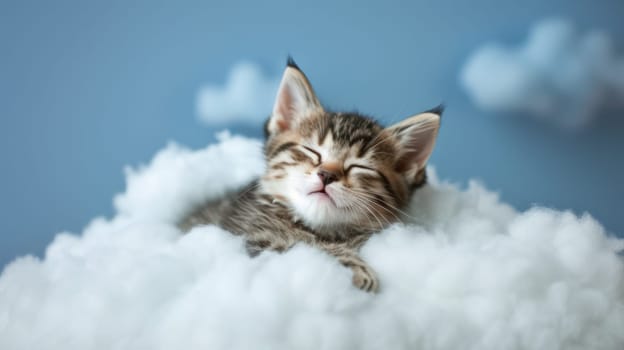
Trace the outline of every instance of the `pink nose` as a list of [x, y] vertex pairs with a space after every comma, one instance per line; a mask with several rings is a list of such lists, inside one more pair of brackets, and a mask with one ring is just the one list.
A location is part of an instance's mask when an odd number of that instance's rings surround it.
[[317, 173], [319, 177], [324, 185], [327, 185], [337, 180], [337, 175], [334, 173], [323, 169], [319, 169]]

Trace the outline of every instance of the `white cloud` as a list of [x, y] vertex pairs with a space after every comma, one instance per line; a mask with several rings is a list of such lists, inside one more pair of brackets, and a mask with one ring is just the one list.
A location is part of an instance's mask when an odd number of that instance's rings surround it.
[[624, 247], [624, 241], [608, 237], [601, 226], [590, 217], [540, 208], [519, 213], [498, 200], [497, 196], [472, 181], [466, 190], [437, 181], [417, 192], [410, 211], [415, 223], [395, 226], [370, 239], [361, 254], [379, 274], [382, 290], [378, 295], [365, 294], [351, 286], [350, 272], [321, 251], [301, 245], [283, 254], [265, 253], [253, 259], [247, 257], [240, 239], [215, 227], [198, 228], [183, 237], [173, 224], [191, 206], [245, 182], [262, 172], [263, 162], [258, 141], [223, 135], [219, 143], [196, 152], [173, 144], [158, 153], [149, 165], [127, 170], [127, 191], [115, 197], [116, 217], [95, 219], [81, 235], [61, 234], [48, 246], [45, 258], [23, 257], [7, 266], [0, 277], [0, 349], [417, 349], [623, 349], [624, 341], [624, 261], [616, 252]]
[[475, 103], [484, 109], [498, 111], [526, 112], [534, 116], [565, 127], [578, 127], [584, 125], [606, 106], [621, 102], [624, 97], [624, 56], [616, 54], [612, 40], [603, 32], [593, 31], [581, 35], [570, 22], [559, 19], [550, 19], [536, 24], [532, 29], [525, 43], [517, 47], [508, 47], [493, 43], [485, 45], [472, 54], [463, 68], [460, 77], [461, 83]]
[[279, 78], [267, 77], [258, 65], [250, 62], [239, 62], [230, 71], [224, 86], [216, 84], [208, 84], [201, 88], [197, 96], [197, 112], [200, 120], [208, 124], [221, 124], [233, 122], [255, 122], [265, 120], [270, 114], [279, 83]]

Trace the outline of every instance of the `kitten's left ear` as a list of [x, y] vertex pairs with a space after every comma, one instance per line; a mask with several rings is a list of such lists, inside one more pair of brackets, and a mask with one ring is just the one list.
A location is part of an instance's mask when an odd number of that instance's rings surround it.
[[396, 170], [405, 174], [409, 179], [413, 179], [419, 171], [424, 168], [433, 150], [437, 136], [440, 124], [440, 118], [442, 111], [442, 107], [413, 116], [386, 129], [393, 134], [398, 145], [399, 153], [395, 165]]
[[316, 96], [310, 83], [304, 74], [292, 59], [288, 58], [288, 63], [283, 75], [278, 91], [272, 114], [266, 125], [266, 130], [270, 136], [289, 130], [293, 130], [301, 120], [315, 113], [322, 112], [322, 107]]

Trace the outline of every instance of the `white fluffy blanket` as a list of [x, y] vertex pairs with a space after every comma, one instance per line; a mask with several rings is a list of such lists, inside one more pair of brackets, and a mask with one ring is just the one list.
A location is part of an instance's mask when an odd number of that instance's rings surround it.
[[192, 206], [249, 181], [263, 170], [260, 141], [222, 135], [218, 144], [194, 151], [172, 144], [158, 153], [149, 165], [127, 170], [127, 191], [115, 197], [116, 216], [111, 219], [97, 218], [79, 235], [62, 233], [50, 244], [43, 259], [25, 256], [6, 266], [0, 278], [0, 349], [467, 349], [624, 349], [624, 260], [620, 254], [624, 241], [609, 237], [593, 218], [537, 207], [520, 214], [477, 183], [471, 182], [464, 191], [435, 179], [415, 196], [410, 212], [415, 222], [394, 226], [375, 236], [363, 247], [362, 256], [378, 272], [382, 290], [377, 296], [362, 292], [351, 286], [350, 271], [319, 250], [301, 244], [282, 254], [266, 252], [254, 259], [247, 257], [241, 239], [213, 226], [198, 228], [183, 237], [173, 223]]

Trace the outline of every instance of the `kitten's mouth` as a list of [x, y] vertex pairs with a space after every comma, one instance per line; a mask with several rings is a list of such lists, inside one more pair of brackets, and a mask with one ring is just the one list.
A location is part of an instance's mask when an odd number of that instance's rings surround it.
[[320, 197], [320, 199], [324, 200], [328, 200], [333, 206], [337, 206], [336, 205], [332, 197], [328, 194], [324, 188], [323, 189], [316, 191], [315, 191], [308, 193], [308, 195], [312, 195]]

